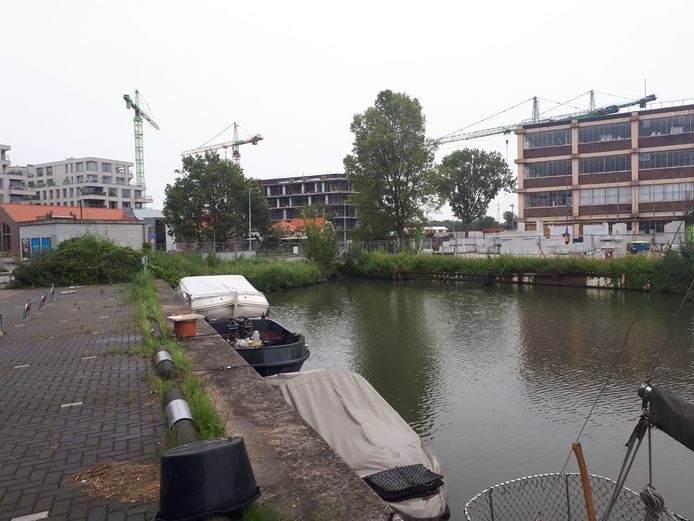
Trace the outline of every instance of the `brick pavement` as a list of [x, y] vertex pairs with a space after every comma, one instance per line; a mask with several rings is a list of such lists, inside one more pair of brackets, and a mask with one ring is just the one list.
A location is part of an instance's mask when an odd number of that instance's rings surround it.
[[[141, 341], [141, 334], [133, 319], [134, 309], [124, 302], [125, 285], [82, 287], [74, 294], [60, 295], [61, 288], [56, 288], [55, 301], [39, 311], [39, 300], [43, 290], [0, 290], [0, 312], [4, 315], [5, 335], [0, 338], [0, 520], [25, 519], [143, 521], [151, 519], [157, 504], [125, 504], [112, 500], [90, 497], [70, 478], [73, 474], [93, 466], [96, 462], [113, 460], [145, 463], [155, 460], [164, 444], [165, 425], [158, 400], [151, 394], [143, 378], [149, 362], [140, 356], [129, 356], [121, 351], [136, 347]], [[29, 320], [22, 322], [22, 310], [27, 297], [32, 297], [33, 314]]]

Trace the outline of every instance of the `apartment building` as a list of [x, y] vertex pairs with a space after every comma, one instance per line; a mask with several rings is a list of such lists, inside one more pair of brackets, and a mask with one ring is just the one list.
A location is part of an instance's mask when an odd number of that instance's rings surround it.
[[524, 224], [526, 230], [539, 230], [540, 225], [548, 235], [550, 225], [566, 225], [573, 236], [581, 236], [584, 224], [625, 222], [632, 233], [647, 233], [662, 232], [665, 224], [681, 219], [694, 208], [694, 105], [682, 105], [677, 107], [653, 109], [574, 120], [520, 126], [515, 131], [518, 141], [518, 222]]
[[33, 202], [36, 196], [35, 192], [27, 187], [26, 178], [28, 171], [27, 167], [12, 166], [8, 153], [12, 148], [8, 145], [4, 145], [0, 144], [0, 203], [18, 203]]
[[28, 165], [27, 188], [33, 191], [38, 204], [73, 206], [80, 205], [91, 208], [141, 208], [152, 202], [152, 198], [146, 195], [144, 186], [131, 185], [133, 163], [119, 160], [91, 157], [71, 158], [60, 161], [32, 165]]
[[324, 174], [316, 175], [262, 180], [266, 193], [267, 202], [270, 208], [272, 222], [288, 221], [301, 217], [301, 210], [306, 207], [313, 206], [325, 214], [338, 229], [351, 230], [356, 227], [357, 221], [354, 207], [348, 201], [349, 194], [353, 193], [345, 174]]

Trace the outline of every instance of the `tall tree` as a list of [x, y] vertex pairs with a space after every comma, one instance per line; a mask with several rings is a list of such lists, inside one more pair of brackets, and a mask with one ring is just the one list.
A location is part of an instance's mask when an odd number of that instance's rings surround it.
[[182, 169], [175, 172], [179, 175], [173, 185], [166, 184], [163, 212], [166, 222], [177, 241], [213, 241], [222, 242], [248, 233], [249, 215], [249, 197], [253, 228], [257, 230], [266, 231], [270, 221], [270, 213], [261, 184], [252, 179], [246, 179], [240, 166], [228, 160], [220, 158], [218, 154], [209, 152], [202, 156], [188, 156], [183, 159]]
[[517, 218], [515, 214], [511, 211], [505, 211], [503, 214], [504, 223], [504, 227], [508, 230], [515, 230], [517, 226]]
[[354, 135], [352, 154], [344, 158], [345, 173], [356, 192], [350, 197], [359, 217], [359, 231], [363, 238], [377, 239], [386, 238], [389, 232], [395, 232], [404, 246], [406, 242], [405, 229], [410, 228], [420, 228], [425, 222], [425, 211], [436, 206], [436, 172], [433, 166], [435, 143], [425, 137], [425, 120], [418, 100], [405, 94], [386, 90], [379, 93], [374, 105], [361, 114], [356, 114], [350, 127]]
[[449, 203], [453, 211], [454, 215], [467, 224], [484, 217], [491, 201], [500, 191], [505, 190], [509, 191], [515, 189], [515, 179], [506, 162], [498, 152], [487, 152], [483, 150], [466, 148], [452, 153], [446, 156], [438, 167], [440, 178], [440, 196]]

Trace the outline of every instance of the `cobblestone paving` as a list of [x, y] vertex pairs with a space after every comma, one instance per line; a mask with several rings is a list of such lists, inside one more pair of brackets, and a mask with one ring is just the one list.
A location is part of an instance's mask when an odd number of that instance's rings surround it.
[[[112, 500], [90, 497], [72, 480], [72, 475], [101, 461], [153, 462], [163, 444], [165, 428], [160, 408], [143, 378], [148, 362], [140, 356], [127, 356], [126, 351], [141, 343], [141, 334], [133, 319], [134, 309], [123, 301], [126, 286], [80, 287], [74, 294], [60, 295], [61, 288], [56, 288], [54, 300], [39, 311], [39, 301], [44, 290], [0, 290], [0, 311], [3, 315], [5, 334], [0, 340], [0, 520], [46, 519], [55, 520], [150, 520], [156, 510], [157, 504], [125, 504]], [[32, 297], [32, 314], [30, 320], [22, 321], [22, 313], [27, 297]]]

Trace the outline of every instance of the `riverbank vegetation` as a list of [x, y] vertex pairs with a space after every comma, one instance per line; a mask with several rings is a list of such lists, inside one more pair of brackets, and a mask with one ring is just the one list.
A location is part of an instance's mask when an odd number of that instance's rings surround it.
[[480, 258], [469, 258], [458, 256], [419, 255], [403, 253], [393, 255], [379, 251], [368, 252], [360, 249], [352, 249], [347, 252], [340, 266], [341, 274], [349, 276], [384, 279], [395, 279], [407, 273], [456, 273], [481, 276], [508, 276], [520, 274], [557, 275], [586, 275], [620, 280], [623, 275], [626, 288], [640, 290], [647, 288], [667, 292], [683, 293], [694, 276], [694, 246], [684, 246], [678, 250], [674, 250], [664, 258], [649, 259], [644, 256], [634, 255], [618, 259], [607, 260], [578, 257], [526, 257], [497, 255]]
[[[209, 439], [224, 435], [224, 427], [210, 399], [205, 393], [201, 383], [194, 374], [183, 349], [169, 333], [166, 321], [157, 299], [156, 286], [153, 279], [150, 275], [140, 271], [135, 278], [134, 282], [130, 289], [128, 299], [136, 308], [135, 320], [143, 332], [144, 357], [149, 360], [153, 359], [157, 346], [165, 346], [170, 354], [176, 369], [174, 378], [170, 380], [162, 379], [152, 369], [148, 376], [152, 388], [162, 401], [166, 390], [176, 387], [182, 390], [190, 407], [195, 425], [201, 439]], [[152, 332], [148, 316], [154, 317], [164, 334], [165, 338], [161, 340], [155, 339]], [[171, 444], [176, 446], [176, 440], [170, 437]]]

